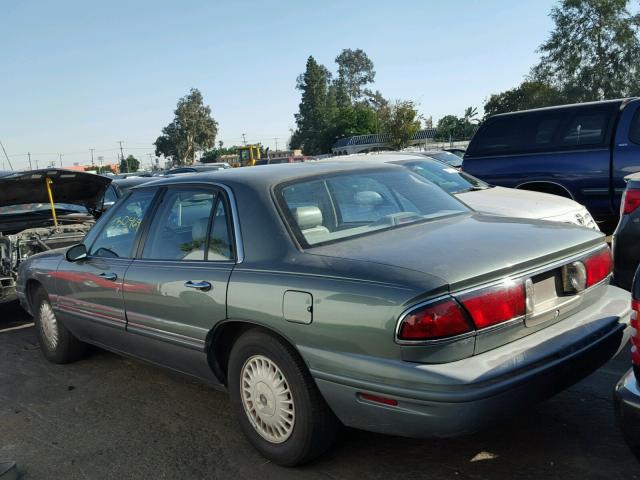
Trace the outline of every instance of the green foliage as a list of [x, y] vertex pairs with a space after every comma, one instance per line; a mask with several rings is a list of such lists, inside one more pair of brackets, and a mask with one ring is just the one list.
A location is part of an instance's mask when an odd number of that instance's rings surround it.
[[560, 90], [541, 81], [525, 81], [516, 88], [497, 94], [491, 95], [484, 106], [485, 117], [501, 113], [537, 108], [566, 103], [570, 101]]
[[220, 162], [219, 158], [224, 155], [236, 155], [238, 152], [238, 147], [234, 145], [234, 146], [227, 148], [223, 148], [223, 141], [218, 141], [219, 148], [214, 148], [205, 152], [201, 157], [200, 160], [203, 163], [211, 163]]
[[436, 127], [436, 138], [443, 140], [447, 140], [450, 138], [456, 138], [456, 136], [460, 135], [462, 130], [462, 120], [455, 115], [446, 115], [439, 120]]
[[122, 173], [127, 173], [129, 172], [127, 163], [125, 159], [123, 157], [120, 162], [119, 168], [119, 172]]
[[174, 120], [162, 130], [162, 135], [153, 143], [156, 147], [156, 155], [163, 155], [177, 165], [192, 164], [195, 160], [196, 153], [214, 147], [219, 124], [211, 117], [211, 107], [204, 105], [202, 94], [196, 89], [191, 89], [189, 94], [179, 100], [175, 112]]
[[343, 49], [341, 53], [336, 57], [335, 61], [338, 66], [338, 76], [335, 82], [336, 90], [336, 99], [338, 107], [347, 107], [362, 100], [365, 93], [364, 87], [374, 81], [375, 75], [374, 67], [373, 63], [362, 49]]
[[640, 26], [640, 16], [630, 14], [627, 8], [629, 0], [563, 0], [560, 4], [552, 9], [551, 14], [555, 27], [550, 36], [538, 49], [542, 54], [540, 63], [532, 69], [531, 77], [554, 87], [561, 91], [569, 101], [581, 101], [598, 100], [636, 95], [640, 92], [640, 41], [638, 37], [638, 30]]
[[302, 96], [298, 112], [295, 116], [297, 127], [291, 138], [290, 144], [291, 148], [302, 148], [307, 155], [314, 155], [324, 153], [330, 149], [331, 142], [328, 130], [332, 116], [335, 103], [335, 91], [329, 92], [329, 88], [331, 80], [331, 73], [322, 65], [317, 63], [311, 55], [307, 60], [305, 72], [298, 77], [296, 88], [302, 92]]
[[389, 134], [391, 146], [398, 150], [407, 146], [412, 138], [421, 129], [421, 121], [415, 106], [414, 102], [397, 100], [396, 102], [390, 103], [382, 108], [378, 113], [380, 120], [383, 132]]
[[132, 155], [127, 155], [129, 156], [125, 159], [127, 166], [127, 171], [130, 172], [135, 172], [139, 171], [140, 167], [140, 163], [138, 159]]

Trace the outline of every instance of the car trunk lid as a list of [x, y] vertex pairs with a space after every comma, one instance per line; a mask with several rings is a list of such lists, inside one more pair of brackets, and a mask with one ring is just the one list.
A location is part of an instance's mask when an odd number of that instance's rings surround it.
[[489, 282], [539, 267], [604, 244], [604, 237], [600, 232], [564, 224], [480, 214], [463, 214], [428, 222], [413, 224], [310, 249], [308, 253], [375, 262], [418, 271], [445, 279], [452, 290], [460, 290]]

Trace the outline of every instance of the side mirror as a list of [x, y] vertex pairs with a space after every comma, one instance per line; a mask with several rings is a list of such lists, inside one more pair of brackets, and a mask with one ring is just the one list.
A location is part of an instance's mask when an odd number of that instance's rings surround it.
[[69, 248], [66, 253], [66, 259], [70, 262], [75, 262], [87, 258], [87, 252], [85, 244], [78, 244]]

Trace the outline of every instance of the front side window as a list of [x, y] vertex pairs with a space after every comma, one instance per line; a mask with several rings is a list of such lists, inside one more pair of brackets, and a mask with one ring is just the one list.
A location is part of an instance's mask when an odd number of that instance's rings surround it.
[[116, 207], [114, 214], [110, 217], [90, 249], [90, 254], [94, 256], [112, 258], [130, 258], [138, 231], [155, 194], [155, 190], [134, 191], [125, 201]]
[[403, 169], [370, 172], [342, 173], [289, 183], [276, 187], [276, 195], [291, 229], [303, 246], [311, 246], [335, 242], [385, 229], [390, 229], [469, 211], [464, 205], [435, 185]]

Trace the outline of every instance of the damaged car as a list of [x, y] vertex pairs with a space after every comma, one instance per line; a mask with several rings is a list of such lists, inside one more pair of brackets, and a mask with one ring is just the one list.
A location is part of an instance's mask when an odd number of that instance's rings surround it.
[[111, 180], [98, 175], [52, 168], [51, 169], [22, 172], [0, 172], [0, 304], [15, 300], [15, 285], [18, 266], [25, 259], [37, 253], [76, 244], [82, 240], [102, 211], [103, 198]]

